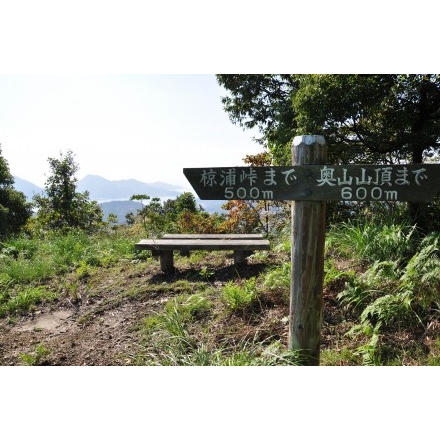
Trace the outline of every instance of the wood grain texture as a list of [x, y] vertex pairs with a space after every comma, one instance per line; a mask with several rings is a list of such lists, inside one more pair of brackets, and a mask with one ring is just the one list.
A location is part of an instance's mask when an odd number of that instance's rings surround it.
[[269, 240], [227, 239], [173, 239], [145, 239], [147, 240], [142, 240], [135, 244], [135, 249], [138, 250], [200, 250], [270, 250], [270, 244]]
[[181, 240], [182, 239], [216, 239], [235, 240], [240, 239], [259, 240], [263, 239], [263, 234], [164, 234], [162, 239], [177, 239]]
[[[325, 219], [325, 202], [319, 201], [294, 201], [292, 205], [292, 244], [291, 259], [292, 263], [291, 278], [290, 310], [289, 329], [289, 348], [299, 350], [306, 358], [305, 365], [319, 365], [320, 339], [322, 316], [322, 300], [324, 269]], [[311, 142], [310, 137], [305, 141], [301, 138], [295, 138], [292, 151], [292, 160], [294, 164], [310, 163], [323, 164], [326, 160], [326, 147], [324, 139], [320, 136]]]
[[181, 238], [180, 233], [178, 238], [174, 238], [169, 233], [169, 238], [155, 239], [148, 239], [142, 240], [135, 244], [135, 250], [151, 250], [154, 256], [159, 256], [161, 269], [164, 273], [174, 271], [174, 260], [173, 251], [178, 251], [189, 256], [189, 252], [193, 250], [204, 250], [208, 251], [223, 250], [230, 250], [234, 251], [234, 264], [241, 264], [246, 262], [246, 258], [251, 255], [254, 250], [270, 250], [270, 242], [266, 239], [261, 239], [260, 234], [254, 234], [255, 236], [250, 239], [239, 239], [235, 233], [233, 238], [225, 239], [222, 233], [222, 237], [212, 238], [194, 238], [194, 234], [186, 234], [193, 238]]

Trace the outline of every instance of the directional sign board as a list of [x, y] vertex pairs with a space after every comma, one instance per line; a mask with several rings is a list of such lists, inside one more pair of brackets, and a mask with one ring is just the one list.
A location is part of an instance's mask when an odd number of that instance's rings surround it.
[[201, 200], [291, 200], [360, 201], [408, 201], [429, 202], [440, 193], [440, 165], [435, 164], [403, 165], [295, 165], [284, 167], [228, 167], [184, 168], [183, 172]]

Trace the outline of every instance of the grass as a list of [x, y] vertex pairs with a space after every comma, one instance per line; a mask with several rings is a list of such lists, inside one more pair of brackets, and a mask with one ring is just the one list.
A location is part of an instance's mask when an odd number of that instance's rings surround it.
[[205, 297], [198, 295], [187, 297], [180, 305], [177, 299], [167, 304], [163, 313], [145, 319], [141, 331], [143, 335], [145, 350], [136, 360], [136, 365], [187, 366], [250, 366], [301, 365], [301, 357], [297, 352], [287, 350], [281, 343], [253, 340], [245, 337], [237, 341], [225, 339], [217, 343], [209, 338], [209, 332], [203, 330], [195, 332], [193, 326], [196, 321], [200, 321], [200, 316], [211, 317], [214, 311], [212, 304]]
[[43, 365], [46, 358], [50, 353], [50, 350], [42, 344], [35, 345], [34, 351], [30, 353], [21, 353], [20, 357], [23, 364], [29, 366], [38, 366]]
[[86, 265], [90, 267], [106, 266], [117, 263], [121, 259], [134, 257], [133, 250], [133, 241], [135, 237], [126, 230], [122, 229], [118, 231], [108, 231], [93, 235], [88, 235], [82, 231], [72, 231], [66, 234], [52, 233], [44, 237], [29, 238], [24, 235], [10, 240], [0, 246], [0, 273], [6, 274], [19, 283], [26, 283], [34, 281], [40, 281], [69, 271], [77, 267]]
[[[189, 257], [175, 257], [179, 271], [174, 275], [145, 278], [142, 267], [158, 267], [158, 262], [134, 254], [133, 245], [139, 238], [129, 227], [89, 236], [83, 232], [72, 231], [64, 235], [49, 234], [44, 240], [20, 236], [0, 244], [0, 317], [12, 319], [30, 313], [42, 304], [53, 302], [64, 294], [73, 304], [80, 303], [84, 296], [90, 299], [101, 294], [100, 311], [116, 307], [126, 301], [153, 301], [155, 312], [144, 317], [138, 325], [139, 350], [132, 363], [138, 365], [301, 365], [301, 357], [298, 352], [286, 350], [286, 338], [291, 265], [287, 247], [280, 238], [280, 252], [259, 254], [255, 259], [256, 267], [266, 263], [266, 270], [246, 275], [246, 270], [226, 271], [225, 255], [194, 253]], [[338, 227], [333, 225], [327, 235], [325, 269], [325, 296], [323, 336], [325, 343], [321, 351], [321, 365], [440, 365], [440, 340], [437, 331], [440, 314], [440, 236], [437, 232], [421, 239], [414, 229], [404, 225], [381, 225], [345, 223]], [[42, 364], [48, 355], [44, 349], [33, 350], [21, 359], [27, 365]], [[96, 319], [94, 313], [81, 317], [84, 325]]]
[[39, 286], [35, 287], [31, 286], [26, 286], [22, 287], [5, 289], [0, 289], [0, 319], [8, 315], [27, 314], [33, 310], [39, 304], [46, 301], [51, 301], [56, 298], [56, 294], [47, 290], [45, 286]]
[[51, 232], [44, 237], [29, 237], [25, 235], [18, 236], [0, 244], [0, 317], [30, 313], [38, 304], [56, 299], [58, 293], [44, 286], [50, 284], [50, 279], [72, 272], [76, 274], [76, 280], [82, 280], [88, 278], [95, 272], [96, 268], [117, 264], [120, 260], [133, 258], [133, 237], [129, 230], [120, 230], [120, 232], [110, 231], [93, 235], [88, 235], [82, 231], [71, 231], [65, 234]]
[[389, 260], [398, 261], [404, 260], [410, 255], [413, 250], [416, 228], [403, 223], [399, 224], [382, 224], [378, 222], [348, 222], [332, 225], [327, 235], [326, 247], [328, 252], [336, 252], [342, 257], [351, 259], [363, 263], [370, 263]]

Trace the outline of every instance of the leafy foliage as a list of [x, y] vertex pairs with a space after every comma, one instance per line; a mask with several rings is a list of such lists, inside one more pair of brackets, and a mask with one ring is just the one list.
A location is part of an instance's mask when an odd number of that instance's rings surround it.
[[430, 322], [439, 318], [440, 308], [440, 258], [439, 244], [440, 240], [438, 234], [432, 234], [422, 240], [419, 246], [419, 250], [403, 265], [401, 260], [392, 260], [376, 261], [360, 276], [347, 282], [344, 290], [338, 294], [338, 299], [345, 308], [359, 317], [359, 324], [353, 327], [349, 333], [354, 336], [360, 333], [370, 336], [370, 341], [359, 348], [359, 353], [363, 355], [365, 362], [372, 362], [374, 357], [378, 363], [380, 348], [380, 334], [384, 331], [412, 328], [426, 330]]
[[242, 311], [251, 305], [257, 298], [257, 293], [256, 278], [253, 277], [245, 281], [242, 285], [238, 285], [231, 281], [223, 288], [222, 295], [229, 308], [233, 311]]
[[26, 286], [26, 287], [15, 289], [16, 288], [2, 289], [0, 287], [0, 317], [3, 317], [7, 315], [20, 314], [26, 314], [38, 304], [44, 301], [54, 300], [55, 296], [52, 292], [47, 291], [43, 286], [36, 287]]
[[[228, 211], [227, 218], [221, 226], [221, 232], [250, 233], [258, 232], [276, 237], [285, 224], [288, 211], [290, 214], [290, 204], [282, 201], [266, 200], [230, 200], [221, 207]], [[267, 152], [254, 155], [248, 155], [243, 159], [244, 163], [250, 166], [267, 166], [272, 164], [272, 156]]]
[[440, 148], [440, 74], [348, 75], [285, 75], [273, 74], [269, 75], [217, 75], [217, 80], [229, 94], [222, 98], [222, 103], [232, 122], [247, 128], [257, 127], [262, 134], [261, 142], [265, 144], [273, 154], [276, 163], [288, 165], [290, 161], [290, 143], [295, 135], [309, 133], [325, 135], [328, 144], [331, 161], [354, 162], [381, 162], [404, 160], [420, 163]]
[[287, 293], [290, 289], [291, 279], [291, 262], [285, 262], [278, 267], [274, 268], [267, 271], [264, 276], [263, 281], [263, 286], [270, 289], [284, 289]]
[[348, 256], [352, 259], [356, 259], [361, 264], [387, 260], [403, 260], [411, 254], [414, 240], [413, 239], [416, 231], [415, 227], [404, 224], [385, 223], [365, 221], [360, 220], [356, 222], [351, 221], [332, 225], [329, 230], [326, 243], [327, 249], [333, 252], [338, 252], [343, 256]]
[[440, 118], [440, 74], [429, 75], [425, 74], [405, 75], [302, 75], [296, 77], [299, 82], [299, 88], [293, 99], [293, 106], [297, 113], [298, 129], [306, 133], [324, 134], [329, 144], [336, 146], [339, 160], [344, 157], [344, 162], [352, 160], [360, 162], [378, 162], [403, 160], [415, 163], [421, 163], [439, 148]]
[[5, 237], [18, 232], [23, 228], [32, 214], [31, 205], [27, 202], [24, 194], [18, 191], [13, 188], [14, 180], [13, 176], [10, 173], [8, 164], [1, 154], [1, 144], [0, 147], [0, 237]]
[[78, 165], [75, 161], [73, 152], [69, 150], [64, 156], [61, 152], [59, 159], [51, 158], [48, 159], [51, 170], [51, 174], [47, 179], [45, 185], [45, 195], [38, 195], [34, 196], [34, 204], [37, 209], [37, 216], [32, 226], [32, 230], [74, 228], [78, 228], [92, 231], [102, 225], [102, 218], [103, 214], [101, 209], [96, 201], [90, 201], [88, 192], [80, 193], [76, 192], [76, 186], [77, 180], [75, 176], [78, 169]]
[[290, 149], [289, 144], [296, 132], [295, 115], [291, 104], [292, 94], [297, 90], [298, 84], [294, 76], [282, 74], [245, 75], [237, 74], [216, 75], [218, 83], [228, 91], [229, 95], [222, 97], [222, 103], [232, 122], [248, 129], [258, 128], [263, 136], [257, 141], [268, 146], [274, 157], [275, 163], [279, 165], [287, 165], [291, 163]]
[[166, 233], [216, 233], [220, 231], [219, 226], [223, 218], [216, 213], [211, 215], [203, 210], [201, 206], [197, 207], [196, 201], [194, 195], [189, 192], [184, 192], [175, 199], [169, 199], [163, 202], [158, 198], [151, 198], [147, 195], [135, 195], [130, 198], [133, 200], [140, 200], [141, 202], [151, 200], [148, 204], [143, 205], [142, 209], [138, 212], [132, 223], [137, 221], [141, 223], [148, 237], [159, 237]]
[[[228, 94], [222, 98], [222, 103], [232, 122], [246, 128], [258, 128], [262, 135], [258, 140], [272, 153], [274, 165], [287, 165], [291, 164], [291, 144], [295, 135], [312, 134], [324, 134], [328, 148], [328, 163], [422, 163], [437, 157], [440, 150], [440, 74], [393, 74], [371, 75], [361, 74], [273, 75], [217, 75], [217, 82], [225, 88]], [[427, 231], [433, 231], [432, 215], [438, 226], [439, 208], [432, 214], [435, 204], [427, 205], [411, 201], [407, 209], [412, 222]]]

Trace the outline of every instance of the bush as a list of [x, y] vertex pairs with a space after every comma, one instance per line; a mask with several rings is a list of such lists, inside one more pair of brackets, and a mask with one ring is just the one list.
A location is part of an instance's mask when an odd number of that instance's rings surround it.
[[244, 282], [241, 286], [232, 281], [229, 281], [222, 291], [222, 296], [229, 308], [233, 311], [244, 310], [253, 303], [253, 301], [257, 299], [257, 295], [256, 278], [252, 277]]

